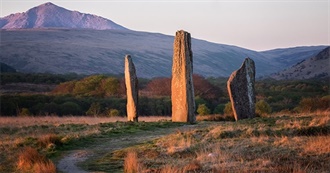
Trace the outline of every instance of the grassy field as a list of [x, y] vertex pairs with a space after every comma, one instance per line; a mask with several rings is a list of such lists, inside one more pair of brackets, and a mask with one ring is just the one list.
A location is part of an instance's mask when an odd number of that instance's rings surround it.
[[0, 172], [51, 172], [55, 172], [58, 163], [69, 154], [78, 150], [90, 153], [78, 166], [87, 171], [94, 172], [140, 172], [157, 172], [161, 173], [170, 172], [284, 172], [327, 172], [330, 168], [330, 112], [319, 112], [305, 114], [271, 115], [267, 117], [262, 117], [235, 122], [231, 121], [200, 121], [192, 125], [181, 123], [171, 123], [168, 118], [154, 117], [145, 119], [141, 118], [139, 123], [120, 122], [127, 119], [83, 117], [60, 117], [10, 118], [6, 117], [0, 118]]

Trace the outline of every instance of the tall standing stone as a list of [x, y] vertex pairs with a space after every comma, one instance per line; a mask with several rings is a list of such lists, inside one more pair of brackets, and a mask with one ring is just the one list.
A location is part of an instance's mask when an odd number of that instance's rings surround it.
[[173, 63], [172, 70], [171, 94], [172, 104], [172, 122], [187, 122], [194, 123], [196, 120], [195, 113], [194, 115], [195, 107], [194, 92], [192, 75], [193, 71], [193, 57], [191, 47], [191, 38], [190, 33], [181, 30], [176, 32], [174, 43]]
[[125, 80], [127, 95], [127, 115], [128, 121], [138, 121], [138, 116], [137, 112], [138, 108], [138, 79], [137, 79], [135, 67], [133, 63], [130, 55], [126, 55], [125, 58]]
[[253, 60], [249, 58], [246, 58], [239, 70], [233, 72], [227, 82], [227, 87], [232, 106], [232, 108], [236, 121], [241, 119], [250, 118], [254, 118], [255, 116], [255, 91], [254, 87], [255, 81], [255, 64]]

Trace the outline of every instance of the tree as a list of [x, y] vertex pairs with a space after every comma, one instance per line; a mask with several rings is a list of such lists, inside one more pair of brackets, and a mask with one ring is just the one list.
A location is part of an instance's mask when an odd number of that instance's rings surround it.
[[52, 93], [59, 94], [68, 94], [72, 93], [77, 81], [68, 81], [70, 82], [65, 82], [60, 84], [56, 86], [54, 90], [53, 89]]
[[94, 96], [102, 94], [102, 91], [100, 91], [100, 86], [99, 88], [101, 81], [106, 77], [103, 75], [94, 75], [96, 76], [91, 76], [84, 78], [84, 79], [77, 82], [76, 82], [75, 86], [73, 90], [74, 95], [92, 96]]
[[120, 82], [117, 78], [111, 77], [103, 79], [102, 80], [100, 84], [100, 88], [101, 92], [105, 93], [102, 95], [104, 96], [113, 96], [117, 95], [118, 97], [119, 93]]
[[171, 94], [171, 80], [172, 79], [163, 77], [164, 78], [156, 78], [151, 80], [147, 85], [145, 90], [151, 94], [149, 95], [156, 96], [170, 96]]
[[73, 102], [69, 102], [71, 101], [67, 102], [66, 102], [61, 105], [61, 114], [64, 115], [77, 115], [81, 114], [81, 109], [79, 105]]
[[220, 88], [213, 85], [207, 80], [202, 76], [201, 75], [193, 74], [194, 92], [196, 97], [197, 96], [198, 96], [204, 99], [211, 100], [218, 100], [221, 96], [223, 94], [221, 89]]
[[90, 115], [95, 116], [99, 115], [100, 111], [101, 111], [101, 107], [100, 103], [94, 103], [96, 102], [92, 103], [90, 107], [86, 113], [86, 115]]
[[210, 109], [204, 104], [200, 104], [199, 106], [198, 104], [198, 108], [197, 111], [198, 115], [206, 115], [210, 114]]

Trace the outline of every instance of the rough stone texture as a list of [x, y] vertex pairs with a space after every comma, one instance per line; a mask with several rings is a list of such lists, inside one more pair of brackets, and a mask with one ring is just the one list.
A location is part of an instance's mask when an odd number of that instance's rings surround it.
[[193, 123], [196, 121], [196, 117], [194, 113], [195, 109], [194, 91], [193, 84], [192, 76], [193, 72], [193, 57], [191, 49], [191, 38], [190, 33], [181, 30], [176, 32], [174, 43], [173, 63], [172, 70], [171, 94], [172, 104], [172, 122], [188, 122]]
[[253, 60], [249, 58], [246, 58], [239, 70], [233, 72], [227, 82], [227, 87], [232, 106], [233, 111], [236, 121], [242, 119], [250, 118], [254, 118], [255, 116], [255, 91], [254, 87], [255, 81], [255, 64]]
[[137, 112], [138, 108], [138, 79], [137, 79], [135, 67], [130, 56], [131, 55], [126, 55], [125, 58], [125, 79], [127, 94], [127, 115], [128, 121], [138, 121], [138, 116]]

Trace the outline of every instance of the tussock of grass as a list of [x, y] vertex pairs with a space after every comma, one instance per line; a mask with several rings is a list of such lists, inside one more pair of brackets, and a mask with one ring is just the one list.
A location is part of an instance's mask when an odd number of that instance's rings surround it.
[[124, 172], [127, 173], [138, 173], [142, 170], [142, 166], [139, 162], [138, 160], [137, 153], [134, 151], [129, 151], [126, 156], [125, 160], [124, 161]]
[[62, 145], [62, 141], [61, 140], [62, 138], [55, 134], [49, 134], [44, 136], [43, 136], [38, 139], [38, 143], [41, 147], [45, 147], [49, 148], [49, 146], [53, 145], [57, 146]]
[[18, 157], [17, 168], [20, 172], [26, 172], [45, 173], [56, 173], [56, 166], [48, 159], [44, 156], [38, 153], [39, 152], [35, 149], [30, 147], [26, 147], [19, 155]]

